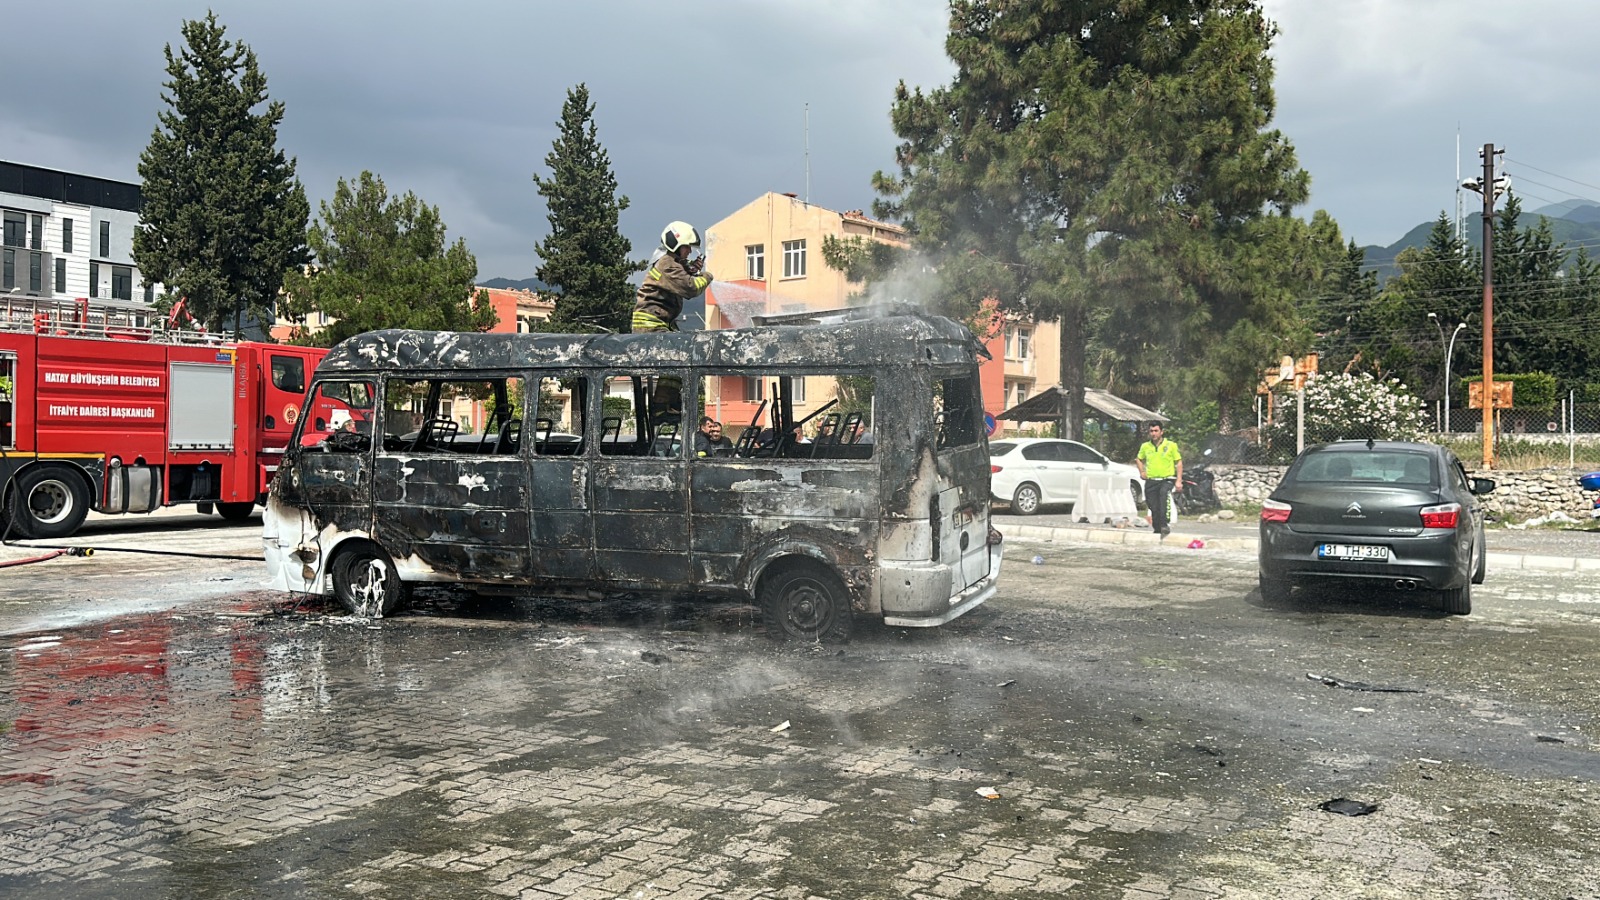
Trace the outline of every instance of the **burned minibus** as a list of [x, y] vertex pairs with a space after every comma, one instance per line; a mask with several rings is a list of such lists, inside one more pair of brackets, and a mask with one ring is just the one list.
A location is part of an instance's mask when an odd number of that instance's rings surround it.
[[[992, 597], [1000, 568], [1000, 536], [989, 525], [989, 468], [979, 382], [980, 345], [968, 329], [949, 319], [912, 313], [856, 315], [702, 332], [592, 335], [375, 331], [334, 346], [315, 372], [303, 418], [272, 484], [264, 525], [265, 557], [276, 588], [319, 595], [331, 589], [339, 603], [357, 615], [377, 617], [395, 610], [415, 583], [461, 583], [484, 594], [595, 597], [647, 593], [741, 598], [756, 601], [773, 636], [804, 640], [845, 640], [856, 615], [898, 626], [938, 626]], [[733, 447], [707, 447], [695, 438], [702, 415], [726, 421]]]

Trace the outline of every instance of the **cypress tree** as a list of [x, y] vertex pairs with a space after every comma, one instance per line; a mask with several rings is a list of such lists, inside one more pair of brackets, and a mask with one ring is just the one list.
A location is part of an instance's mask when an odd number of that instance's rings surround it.
[[632, 244], [619, 231], [619, 213], [630, 205], [627, 196], [619, 196], [608, 154], [599, 142], [593, 116], [595, 107], [584, 83], [569, 89], [561, 114], [559, 134], [544, 162], [551, 172], [548, 178], [533, 174], [533, 179], [546, 202], [550, 232], [537, 247], [542, 262], [535, 273], [540, 280], [560, 291], [548, 328], [554, 332], [627, 332], [634, 296], [631, 275], [642, 270], [644, 264], [627, 260]]
[[169, 298], [186, 297], [188, 311], [211, 330], [236, 332], [246, 317], [271, 325], [285, 272], [307, 263], [306, 228], [310, 207], [295, 173], [295, 161], [277, 147], [277, 129], [285, 113], [282, 102], [268, 102], [265, 79], [249, 46], [227, 39], [213, 12], [204, 19], [183, 22], [184, 49], [177, 53], [166, 45], [165, 109], [139, 164], [144, 206], [133, 244], [134, 260], [148, 280], [164, 284]]

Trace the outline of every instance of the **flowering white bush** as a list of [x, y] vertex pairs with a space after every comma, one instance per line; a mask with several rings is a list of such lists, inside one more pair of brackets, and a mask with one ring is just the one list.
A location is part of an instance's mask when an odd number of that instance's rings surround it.
[[[1395, 379], [1381, 380], [1368, 373], [1356, 375], [1345, 374], [1307, 378], [1305, 388], [1305, 441], [1307, 445], [1343, 439], [1420, 440], [1428, 432], [1424, 404]], [[1294, 447], [1296, 429], [1296, 400], [1289, 394], [1280, 396], [1275, 423], [1266, 431], [1273, 447]]]

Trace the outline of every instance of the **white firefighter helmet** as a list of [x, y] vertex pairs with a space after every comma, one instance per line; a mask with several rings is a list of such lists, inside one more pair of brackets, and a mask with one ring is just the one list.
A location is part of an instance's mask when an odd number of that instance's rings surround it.
[[675, 252], [681, 247], [698, 245], [701, 240], [694, 226], [682, 221], [675, 221], [668, 224], [663, 231], [661, 237], [661, 245], [670, 252]]

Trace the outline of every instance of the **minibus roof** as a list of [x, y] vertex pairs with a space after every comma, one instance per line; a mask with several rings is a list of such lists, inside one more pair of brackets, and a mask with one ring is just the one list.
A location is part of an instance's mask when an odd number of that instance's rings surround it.
[[575, 335], [425, 331], [394, 329], [367, 332], [348, 339], [332, 348], [318, 368], [319, 372], [340, 371], [514, 369], [531, 367], [692, 366], [743, 370], [754, 367], [859, 368], [882, 366], [970, 364], [983, 349], [966, 326], [945, 317], [899, 312], [810, 325], [775, 325], [735, 329], [666, 333]]

